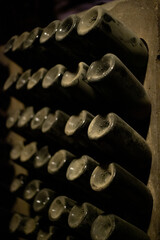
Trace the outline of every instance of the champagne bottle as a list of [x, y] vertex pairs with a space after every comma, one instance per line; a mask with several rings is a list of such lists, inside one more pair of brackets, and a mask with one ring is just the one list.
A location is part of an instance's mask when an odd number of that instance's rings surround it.
[[[70, 103], [71, 105], [71, 98], [69, 94], [61, 85], [61, 80], [66, 70], [66, 68], [64, 65], [60, 64], [57, 64], [55, 65], [49, 69], [42, 82], [42, 87], [44, 92], [45, 91], [48, 95], [48, 103], [56, 108], [60, 108], [61, 110], [68, 111], [70, 110], [69, 105]], [[66, 103], [67, 100], [67, 105]]]
[[35, 114], [30, 124], [30, 127], [32, 131], [33, 136], [32, 134], [32, 136], [37, 139], [40, 137], [40, 138], [42, 137], [42, 133], [41, 131], [42, 125], [45, 120], [45, 118], [46, 120], [50, 112], [50, 108], [46, 107], [41, 108], [39, 111], [38, 110]]
[[64, 146], [68, 146], [72, 143], [71, 139], [68, 139], [64, 132], [65, 125], [68, 119], [69, 119], [69, 115], [64, 112], [60, 110], [56, 110], [54, 113], [50, 113], [43, 123], [42, 127], [41, 128], [42, 133], [44, 133], [46, 137], [47, 138], [51, 139], [55, 144], [59, 143], [58, 144], [63, 147]]
[[75, 141], [72, 143], [72, 147], [79, 152], [83, 149], [84, 152], [85, 150], [87, 154], [95, 152], [94, 151], [92, 144], [91, 146], [91, 141], [89, 141], [87, 133], [88, 127], [90, 123], [94, 117], [91, 113], [86, 110], [82, 110], [78, 115], [71, 115], [67, 122], [66, 123], [64, 130], [65, 134], [67, 135], [69, 139], [73, 139]]
[[23, 52], [22, 49], [24, 41], [26, 40], [29, 34], [30, 33], [26, 31], [24, 32], [23, 32], [18, 36], [17, 37], [13, 43], [13, 44], [10, 56], [9, 56], [11, 59], [13, 61], [23, 68], [24, 67], [20, 65], [23, 65], [25, 63], [24, 58]]
[[90, 179], [93, 169], [95, 169], [96, 166], [98, 166], [98, 162], [97, 162], [92, 158], [87, 155], [84, 155], [79, 158], [75, 159], [73, 159], [68, 167], [66, 172], [66, 176], [67, 180], [71, 183], [71, 187], [73, 188], [73, 199], [77, 200], [77, 202], [79, 197], [79, 201], [87, 201], [87, 199], [89, 199], [88, 201], [93, 198], [92, 197], [90, 183]]
[[150, 240], [149, 236], [143, 231], [140, 229], [115, 215], [111, 214], [112, 215], [102, 215], [98, 216], [92, 225], [91, 230], [91, 236], [92, 240], [103, 240], [101, 239], [108, 240], [114, 240], [118, 239], [122, 240], [129, 240], [127, 239], [134, 240]]
[[[33, 172], [33, 160], [38, 150], [38, 143], [34, 141], [31, 142], [25, 145], [21, 152], [20, 157], [20, 163], [24, 168], [28, 169], [32, 169]], [[30, 173], [31, 175], [31, 172]]]
[[79, 111], [82, 109], [85, 109], [90, 111], [93, 112], [95, 111], [95, 104], [97, 104], [98, 99], [96, 94], [92, 87], [85, 81], [87, 72], [88, 66], [87, 64], [83, 62], [79, 62], [78, 64], [78, 68], [76, 72], [71, 71], [67, 70], [64, 74], [61, 81], [61, 86], [67, 90], [70, 94], [73, 100], [77, 102], [78, 104], [78, 106], [76, 106], [78, 112]]
[[[35, 176], [36, 174], [37, 178], [44, 180], [46, 182], [47, 182], [48, 176], [47, 168], [49, 160], [51, 159], [51, 155], [50, 153], [47, 145], [44, 146], [37, 151], [35, 157], [33, 161], [33, 165], [35, 172]], [[53, 152], [53, 149], [52, 150]]]
[[32, 137], [32, 133], [30, 127], [30, 123], [33, 118], [35, 114], [34, 115], [34, 110], [33, 106], [27, 106], [29, 107], [25, 107], [20, 116], [16, 125], [14, 129], [18, 134], [27, 138], [31, 138]]
[[67, 228], [68, 228], [68, 216], [72, 208], [76, 203], [77, 202], [70, 198], [69, 198], [66, 196], [59, 196], [54, 199], [49, 208], [48, 214], [50, 221], [51, 221], [56, 225], [63, 226]]
[[56, 192], [48, 188], [44, 188], [40, 190], [36, 195], [33, 202], [33, 210], [34, 210], [36, 214], [41, 215], [47, 218], [48, 218], [48, 210], [50, 205], [52, 201], [56, 198], [57, 194]]
[[97, 150], [99, 147], [99, 152], [102, 153], [100, 157], [102, 161], [101, 162], [109, 161], [111, 159], [120, 164], [143, 182], [147, 183], [149, 175], [151, 164], [152, 156], [151, 151], [149, 146], [143, 137], [139, 134], [130, 126], [122, 119], [114, 113], [110, 113], [105, 117], [101, 117], [103, 116], [98, 115], [92, 120], [88, 128], [88, 136], [91, 141], [97, 144]]
[[43, 68], [39, 68], [36, 72], [33, 73], [28, 82], [27, 86], [28, 94], [31, 94], [36, 102], [36, 105], [38, 105], [38, 102], [42, 104], [43, 104], [43, 101], [41, 99], [42, 97], [46, 97], [46, 95], [42, 87], [42, 81], [45, 76], [47, 72], [47, 69], [42, 67]]
[[85, 202], [81, 205], [77, 205], [77, 203], [71, 210], [68, 217], [68, 222], [69, 226], [83, 237], [84, 235], [85, 239], [87, 235], [89, 239], [90, 237], [90, 229], [92, 224], [97, 217], [98, 216], [104, 212], [102, 210], [87, 202]]
[[92, 189], [97, 197], [97, 202], [106, 213], [116, 214], [124, 219], [145, 231], [147, 230], [149, 225], [152, 211], [153, 201], [152, 195], [148, 187], [143, 183], [123, 168], [119, 165], [115, 163], [111, 163], [107, 166], [97, 166], [92, 173], [90, 180], [90, 184]]
[[72, 196], [73, 192], [69, 183], [67, 179], [66, 178], [66, 171], [68, 167], [71, 162], [75, 157], [75, 155], [67, 150], [63, 149], [61, 149], [58, 151], [53, 155], [48, 163], [47, 169], [51, 180], [49, 181], [54, 185], [54, 189], [56, 189], [58, 190], [60, 194], [64, 194], [71, 198], [72, 198]]
[[[78, 36], [77, 31], [77, 27], [80, 20], [80, 18], [79, 16], [75, 14], [71, 14], [71, 15], [67, 17], [62, 21], [61, 21], [59, 26], [56, 32], [55, 37], [56, 40], [59, 45], [59, 47], [63, 49], [66, 54], [69, 57], [73, 59], [73, 63], [72, 63], [74, 66], [74, 62], [77, 63], [81, 60], [82, 57], [84, 57], [84, 44], [80, 37]], [[81, 51], [79, 51], [79, 47], [81, 46]]]
[[149, 120], [150, 120], [151, 106], [150, 100], [143, 86], [127, 67], [123, 64], [119, 58], [113, 54], [110, 53], [105, 55], [99, 60], [92, 63], [89, 68], [87, 72], [87, 77], [88, 84], [94, 88], [101, 96], [104, 100], [103, 104], [107, 103], [106, 104], [106, 108], [103, 108], [102, 113], [106, 115], [106, 111], [111, 112], [115, 112], [119, 115], [142, 134], [145, 135], [148, 130]]
[[44, 184], [41, 180], [37, 179], [32, 179], [34, 180], [30, 180], [26, 185], [23, 192], [23, 199], [31, 204], [33, 204], [33, 201], [37, 193], [43, 188], [44, 188]]
[[106, 53], [112, 53], [118, 56], [126, 65], [136, 76], [139, 80], [143, 82], [147, 65], [148, 59], [148, 49], [145, 42], [141, 39], [135, 35], [135, 33], [122, 23], [109, 14], [102, 6], [95, 6], [84, 13], [77, 27], [77, 31], [80, 36], [83, 36], [84, 41], [88, 42], [88, 46], [95, 55], [96, 58], [99, 58]]

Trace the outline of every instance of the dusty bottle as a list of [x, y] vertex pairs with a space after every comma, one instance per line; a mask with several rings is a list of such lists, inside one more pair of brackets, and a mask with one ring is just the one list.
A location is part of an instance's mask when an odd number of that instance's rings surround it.
[[111, 163], [107, 166], [99, 166], [95, 168], [91, 175], [90, 182], [91, 187], [96, 194], [99, 200], [99, 204], [103, 209], [106, 213], [112, 213], [117, 215], [128, 221], [138, 227], [146, 231], [149, 225], [152, 211], [153, 201], [152, 195], [148, 187], [143, 183], [123, 168], [119, 165], [115, 163]]
[[55, 41], [55, 35], [60, 23], [60, 20], [55, 20], [50, 23], [44, 28], [43, 29], [42, 33], [40, 37], [40, 41], [39, 39], [41, 45], [47, 48], [50, 48], [50, 52], [51, 51], [55, 52], [51, 49], [55, 47], [55, 45], [53, 44]]
[[44, 188], [40, 190], [36, 195], [33, 202], [33, 210], [39, 215], [41, 215], [45, 217], [48, 217], [48, 210], [51, 203], [57, 196], [56, 192], [55, 192], [52, 190], [48, 188]]
[[60, 110], [56, 110], [54, 113], [50, 113], [45, 121], [44, 121], [41, 129], [42, 133], [44, 133], [46, 137], [52, 140], [56, 143], [57, 143], [61, 146], [65, 146], [70, 144], [72, 142], [71, 139], [68, 139], [64, 132], [65, 125], [70, 116], [64, 112]]
[[64, 194], [72, 198], [72, 190], [66, 178], [66, 171], [68, 167], [71, 162], [75, 157], [75, 155], [67, 150], [63, 149], [61, 149], [55, 153], [52, 157], [48, 163], [47, 170], [48, 168], [48, 174], [50, 175], [50, 179], [53, 179], [49, 182], [56, 183], [54, 186], [54, 188], [58, 190], [60, 194]]
[[105, 117], [101, 117], [103, 116], [98, 115], [92, 120], [88, 128], [88, 136], [91, 141], [94, 141], [99, 149], [99, 152], [102, 153], [99, 160], [103, 162], [108, 161], [108, 159], [111, 159], [123, 166], [125, 168], [142, 181], [146, 183], [148, 179], [150, 171], [152, 156], [151, 151], [149, 146], [143, 137], [139, 134], [130, 126], [122, 119], [114, 113], [110, 113]]
[[[44, 92], [45, 91], [48, 95], [47, 100], [48, 98], [48, 105], [49, 103], [52, 107], [59, 108], [65, 111], [67, 109], [69, 112], [69, 107], [68, 105], [71, 104], [71, 98], [69, 94], [61, 85], [61, 80], [66, 70], [66, 68], [64, 65], [60, 64], [56, 64], [56, 65], [49, 69], [47, 73], [42, 82], [42, 87]], [[66, 103], [67, 101], [67, 104]]]
[[51, 63], [52, 65], [56, 64], [55, 65], [59, 63], [63, 64], [67, 63], [67, 57], [65, 53], [61, 47], [59, 45], [55, 38], [56, 33], [61, 22], [60, 20], [54, 20], [46, 26], [43, 30], [39, 42], [40, 40], [40, 46], [42, 49], [46, 60], [47, 66], [51, 67]]
[[95, 167], [99, 165], [94, 159], [86, 155], [84, 155], [77, 159], [73, 159], [69, 166], [68, 167], [66, 173], [66, 177], [69, 182], [70, 182], [71, 186], [72, 189], [73, 187], [73, 199], [77, 200], [78, 201], [86, 201], [92, 199], [90, 183], [89, 183], [92, 172], [95, 168]]
[[[75, 67], [75, 62], [76, 64], [82, 59], [80, 58], [84, 58], [85, 55], [85, 60], [87, 57], [85, 53], [86, 53], [86, 46], [80, 36], [78, 36], [77, 31], [77, 27], [80, 20], [80, 18], [78, 15], [74, 14], [73, 14], [63, 19], [65, 20], [61, 21], [57, 31], [55, 35], [55, 38], [60, 48], [62, 48], [68, 57], [74, 59], [72, 63]], [[79, 47], [81, 46], [81, 51], [79, 51]], [[85, 46], [85, 50], [84, 48]]]
[[18, 80], [16, 84], [16, 88], [17, 90], [21, 90], [25, 88], [26, 88], [26, 86], [31, 76], [31, 69], [29, 69], [27, 70], [21, 74], [21, 75]]
[[[88, 138], [87, 131], [90, 123], [94, 117], [91, 113], [85, 110], [83, 110], [77, 115], [71, 115], [67, 122], [66, 123], [64, 130], [65, 134], [70, 138], [74, 140], [74, 141], [71, 146], [79, 152], [80, 152], [82, 148], [84, 152], [86, 150], [88, 155], [89, 153], [94, 151], [92, 147], [91, 146], [91, 143]], [[91, 147], [91, 149], [89, 148]]]
[[51, 154], [50, 153], [47, 145], [45, 146], [44, 146], [37, 151], [35, 157], [33, 161], [33, 166], [35, 170], [35, 175], [36, 173], [37, 178], [42, 179], [45, 181], [47, 181], [47, 176], [48, 174], [47, 169], [48, 163], [51, 158]]
[[29, 107], [25, 107], [22, 112], [15, 127], [16, 127], [16, 130], [15, 131], [22, 136], [26, 137], [27, 138], [33, 137], [32, 136], [32, 135], [30, 127], [30, 123], [34, 116], [34, 110], [33, 106], [27, 106]]
[[126, 221], [125, 221], [117, 216], [112, 214], [113, 215], [102, 215], [98, 216], [92, 225], [91, 230], [91, 236], [92, 240], [112, 240], [121, 239], [126, 240], [130, 239], [131, 240], [150, 240], [149, 236], [143, 231], [131, 224]]
[[17, 37], [13, 43], [13, 44], [10, 56], [11, 60], [12, 60], [16, 63], [23, 68], [25, 66], [25, 62], [22, 48], [23, 46], [24, 41], [26, 40], [29, 34], [29, 32], [25, 31], [26, 32], [21, 32], [23, 33], [18, 36]]
[[38, 110], [35, 114], [30, 124], [30, 127], [32, 131], [33, 135], [33, 136], [37, 138], [42, 136], [42, 132], [41, 131], [42, 125], [45, 120], [45, 118], [46, 120], [50, 112], [50, 108], [46, 107], [44, 107], [43, 109], [42, 107], [39, 111]]
[[21, 152], [20, 157], [20, 164], [23, 166], [27, 169], [32, 169], [33, 171], [33, 160], [38, 150], [38, 143], [34, 141], [32, 142], [31, 142], [25, 145]]
[[81, 205], [75, 205], [71, 210], [68, 217], [68, 225], [73, 229], [78, 232], [81, 236], [86, 236], [90, 237], [90, 229], [92, 224], [97, 217], [98, 216], [104, 212], [102, 210], [87, 202], [85, 202]]
[[53, 155], [48, 164], [48, 173], [56, 177], [57, 179], [61, 179], [65, 177], [66, 171], [68, 167], [71, 162], [75, 157], [75, 155], [68, 151], [64, 149], [62, 149], [58, 151]]
[[42, 66], [46, 66], [46, 59], [43, 53], [43, 49], [41, 47], [39, 43], [39, 40], [41, 36], [43, 29], [39, 27], [35, 27], [37, 28], [32, 29], [29, 34], [25, 41], [24, 42], [22, 48], [23, 54], [25, 58], [25, 69], [26, 67], [28, 68], [32, 66], [32, 69], [36, 69]]
[[43, 98], [47, 96], [47, 95], [42, 87], [42, 81], [45, 76], [47, 72], [47, 69], [45, 68], [40, 68], [35, 72], [33, 73], [28, 82], [27, 85], [28, 94], [33, 97], [34, 105], [44, 104], [43, 101], [44, 99]]
[[95, 6], [84, 13], [78, 25], [77, 30], [78, 34], [84, 37], [84, 41], [87, 41], [89, 47], [94, 54], [97, 59], [106, 53], [112, 53], [118, 56], [127, 66], [138, 78], [139, 80], [143, 82], [145, 74], [147, 64], [148, 60], [148, 49], [144, 41], [136, 36], [135, 33], [126, 26], [112, 16], [101, 6]]
[[48, 215], [49, 219], [55, 224], [61, 226], [68, 227], [68, 216], [72, 208], [76, 203], [77, 202], [70, 198], [69, 198], [66, 196], [58, 196], [58, 197], [54, 199], [49, 208]]
[[83, 62], [79, 62], [77, 71], [72, 72], [68, 70], [65, 72], [62, 78], [61, 82], [61, 86], [67, 90], [70, 94], [74, 102], [75, 101], [78, 103], [76, 107], [78, 112], [79, 111], [82, 109], [85, 109], [90, 111], [93, 112], [95, 111], [95, 104], [98, 104], [98, 98], [96, 93], [92, 87], [85, 81], [86, 79], [86, 74], [88, 69], [88, 65], [87, 64]]
[[43, 188], [44, 188], [44, 184], [41, 180], [37, 179], [32, 179], [34, 180], [29, 181], [25, 187], [23, 193], [23, 199], [28, 202], [32, 204], [33, 204], [33, 202], [34, 198], [39, 191]]
[[31, 104], [32, 105], [33, 103], [30, 98], [29, 94], [27, 92], [27, 84], [31, 76], [32, 72], [32, 70], [30, 69], [28, 69], [22, 73], [18, 79], [16, 83], [15, 90], [15, 94], [16, 98], [22, 102], [27, 105]]
[[146, 131], [148, 131], [148, 126], [150, 117], [151, 109], [151, 103], [149, 98], [143, 86], [137, 79], [121, 61], [115, 55], [111, 54], [106, 54], [99, 60], [92, 63], [89, 68], [87, 72], [87, 80], [90, 85], [97, 91], [98, 91], [101, 96], [104, 100], [104, 104], [106, 103], [105, 113], [103, 108], [101, 113], [106, 114], [106, 111], [111, 112], [115, 112], [127, 121], [131, 125], [136, 129], [140, 131], [141, 134], [146, 134]]

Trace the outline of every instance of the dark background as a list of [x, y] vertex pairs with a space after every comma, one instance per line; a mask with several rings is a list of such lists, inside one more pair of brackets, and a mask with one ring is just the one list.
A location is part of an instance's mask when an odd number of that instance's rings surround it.
[[0, 45], [4, 44], [14, 35], [18, 35], [25, 31], [31, 31], [35, 27], [44, 27], [48, 25], [52, 21], [56, 19], [63, 19], [69, 15], [75, 13], [88, 9], [94, 5], [103, 4], [113, 0], [95, 0], [91, 1], [79, 0], [20, 0], [1, 0], [0, 17]]

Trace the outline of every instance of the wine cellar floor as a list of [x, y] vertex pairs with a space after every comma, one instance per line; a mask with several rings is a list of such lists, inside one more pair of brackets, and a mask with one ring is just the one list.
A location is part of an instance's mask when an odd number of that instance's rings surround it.
[[[152, 163], [148, 186], [153, 196], [153, 207], [152, 216], [149, 229], [148, 234], [152, 240], [160, 240], [160, 202], [159, 198], [160, 194], [160, 133], [160, 87], [159, 79], [160, 73], [160, 0], [118, 0], [117, 1], [111, 2], [104, 5], [107, 11], [120, 21], [133, 30], [139, 38], [145, 39], [149, 49], [149, 58], [146, 75], [144, 83], [144, 86], [150, 98], [152, 106], [151, 118], [149, 130], [147, 137], [147, 141], [152, 151]], [[15, 209], [17, 208], [21, 211], [27, 211], [27, 209], [23, 209], [23, 202], [16, 202]], [[17, 102], [13, 100], [11, 106], [9, 110], [10, 111], [14, 108]], [[12, 139], [16, 137], [14, 134], [10, 134], [8, 140], [8, 141], [12, 141]], [[17, 167], [17, 172], [19, 171]]]

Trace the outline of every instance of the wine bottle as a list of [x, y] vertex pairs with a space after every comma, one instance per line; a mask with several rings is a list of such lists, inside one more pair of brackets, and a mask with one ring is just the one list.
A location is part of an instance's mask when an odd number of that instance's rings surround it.
[[[45, 145], [36, 152], [35, 157], [33, 161], [33, 167], [35, 171], [35, 176], [36, 174], [37, 178], [44, 180], [46, 182], [47, 182], [48, 176], [47, 168], [49, 160], [51, 159], [51, 155], [50, 153], [47, 145]], [[52, 150], [53, 152], [53, 149]]]
[[[49, 103], [52, 107], [59, 108], [65, 111], [69, 111], [69, 104], [72, 104], [71, 103], [71, 98], [69, 94], [61, 85], [61, 80], [67, 68], [64, 65], [60, 64], [56, 64], [51, 68], [49, 69], [42, 82], [42, 87], [44, 92], [45, 91], [48, 95], [48, 105]], [[68, 104], [66, 104], [66, 100], [67, 102]]]
[[75, 159], [73, 159], [67, 169], [66, 173], [66, 177], [69, 182], [70, 182], [73, 193], [73, 199], [77, 200], [78, 202], [78, 199], [82, 201], [87, 201], [87, 199], [89, 199], [88, 201], [93, 198], [92, 197], [90, 183], [90, 179], [92, 172], [95, 168], [95, 167], [99, 165], [95, 160], [87, 155], [84, 155], [79, 158]]
[[30, 127], [32, 132], [32, 136], [37, 139], [41, 138], [42, 137], [42, 133], [41, 131], [42, 125], [45, 120], [45, 118], [46, 120], [50, 112], [50, 108], [46, 107], [44, 107], [42, 108], [38, 111], [35, 114], [30, 124]]
[[79, 111], [82, 109], [85, 109], [90, 111], [93, 112], [95, 111], [95, 104], [99, 104], [97, 102], [99, 98], [97, 96], [93, 88], [90, 86], [88, 84], [85, 80], [88, 67], [88, 65], [87, 64], [83, 62], [79, 62], [78, 64], [78, 68], [76, 72], [71, 71], [67, 70], [64, 74], [61, 81], [61, 86], [67, 90], [70, 94], [73, 100], [77, 102], [78, 104], [78, 106], [76, 106], [78, 112]]
[[[30, 33], [26, 31], [24, 32], [23, 32], [18, 36], [17, 37], [13, 43], [13, 44], [10, 56], [11, 60], [18, 64], [20, 66], [24, 64], [25, 63], [24, 59], [23, 50], [22, 52], [22, 47], [24, 42], [27, 38], [29, 34]], [[22, 67], [23, 69], [23, 66]]]
[[69, 115], [64, 112], [60, 110], [56, 110], [54, 113], [50, 113], [43, 123], [41, 129], [42, 133], [44, 133], [46, 137], [54, 141], [56, 145], [57, 142], [60, 146], [65, 146], [71, 144], [72, 142], [72, 140], [68, 138], [67, 137], [64, 132], [64, 128], [66, 123], [69, 118]]
[[84, 13], [77, 27], [77, 33], [81, 36], [83, 36], [84, 41], [88, 42], [88, 46], [95, 55], [96, 58], [99, 58], [106, 53], [112, 53], [118, 56], [126, 65], [136, 76], [142, 82], [144, 81], [145, 73], [147, 65], [148, 59], [148, 49], [145, 41], [136, 36], [134, 32], [122, 23], [112, 16], [101, 6], [95, 6]]
[[107, 166], [97, 166], [93, 171], [90, 180], [90, 184], [92, 189], [97, 197], [97, 202], [106, 213], [116, 214], [124, 219], [145, 231], [147, 230], [149, 225], [152, 211], [153, 204], [153, 200], [152, 195], [148, 187], [143, 183], [123, 168], [119, 165], [115, 163], [111, 163]]
[[97, 115], [91, 122], [88, 128], [88, 136], [91, 141], [94, 141], [99, 149], [100, 155], [102, 162], [113, 160], [121, 165], [142, 181], [147, 183], [149, 175], [151, 164], [152, 156], [151, 151], [149, 146], [143, 137], [139, 134], [120, 117], [114, 113], [110, 113], [105, 117], [100, 116], [102, 115]]
[[38, 104], [38, 102], [42, 104], [43, 104], [43, 101], [41, 99], [47, 95], [43, 89], [42, 86], [42, 81], [45, 76], [47, 72], [47, 69], [42, 67], [43, 68], [39, 68], [36, 72], [33, 73], [28, 82], [27, 86], [28, 94], [32, 95], [34, 99], [34, 100], [36, 103], [37, 106]]
[[[73, 64], [74, 66], [74, 62], [77, 63], [78, 63], [85, 54], [86, 52], [84, 49], [85, 45], [81, 39], [81, 38], [77, 33], [77, 27], [80, 20], [80, 18], [79, 16], [75, 14], [71, 14], [71, 15], [67, 17], [63, 20], [60, 23], [55, 35], [55, 38], [59, 47], [63, 49], [64, 51], [68, 56], [69, 57], [73, 59], [72, 65]], [[81, 46], [81, 52], [79, 49]]]
[[32, 104], [30, 98], [30, 97], [27, 92], [27, 84], [30, 78], [32, 73], [32, 69], [28, 69], [22, 73], [18, 79], [16, 83], [15, 89], [15, 93], [14, 96], [19, 100], [25, 104], [29, 106], [30, 102], [32, 106], [33, 101]]
[[81, 205], [77, 205], [77, 203], [71, 210], [68, 217], [68, 223], [69, 227], [70, 227], [78, 233], [83, 237], [89, 236], [87, 237], [90, 238], [90, 229], [92, 224], [97, 217], [98, 216], [102, 214], [103, 212], [102, 210], [87, 202], [85, 202]]
[[72, 190], [70, 185], [67, 179], [66, 178], [66, 171], [68, 167], [71, 162], [75, 157], [75, 155], [67, 150], [63, 149], [61, 149], [58, 151], [53, 155], [48, 163], [47, 169], [51, 180], [50, 181], [53, 185], [55, 187], [53, 188], [58, 190], [60, 194], [64, 194], [72, 198]]
[[129, 240], [127, 239], [134, 240], [150, 240], [149, 236], [143, 231], [140, 229], [115, 215], [111, 214], [111, 215], [99, 215], [93, 223], [91, 229], [91, 236], [92, 240], [102, 240], [100, 239], [109, 240], [114, 240], [118, 239]]
[[45, 27], [44, 26], [42, 33], [40, 37], [40, 44], [43, 44], [41, 45], [47, 48], [51, 48], [50, 50], [52, 51], [52, 46], [54, 49], [54, 45], [53, 43], [55, 40], [55, 34], [59, 26], [60, 22], [60, 20], [55, 20], [51, 22]]
[[69, 198], [66, 196], [59, 196], [54, 199], [49, 208], [48, 215], [49, 219], [56, 225], [61, 226], [68, 228], [68, 216], [72, 208], [76, 203], [77, 202], [70, 198]]
[[[151, 106], [150, 100], [143, 86], [137, 79], [121, 61], [118, 57], [111, 53], [105, 55], [99, 60], [92, 63], [89, 67], [87, 73], [87, 77], [88, 84], [94, 88], [101, 96], [104, 100], [103, 104], [107, 103], [105, 109], [104, 107], [101, 113], [106, 114], [106, 111], [115, 112], [119, 115], [142, 134], [145, 135], [148, 130], [149, 120], [150, 120]], [[96, 69], [100, 69], [99, 71]]]
[[[38, 143], [34, 141], [31, 142], [25, 145], [21, 152], [20, 157], [20, 163], [24, 168], [28, 169], [32, 169], [33, 172], [33, 160], [35, 157], [36, 152], [37, 154], [38, 148]], [[30, 173], [31, 175], [31, 170]]]
[[14, 130], [15, 131], [20, 135], [25, 137], [28, 138], [32, 137], [32, 131], [31, 133], [30, 123], [34, 116], [34, 110], [33, 106], [27, 106], [29, 107], [25, 107], [21, 114], [15, 127]]
[[32, 179], [34, 180], [29, 181], [25, 187], [23, 193], [23, 199], [31, 204], [33, 204], [33, 201], [37, 193], [43, 188], [44, 188], [44, 184], [41, 180], [37, 179]]
[[48, 210], [51, 203], [57, 196], [57, 193], [54, 191], [48, 188], [44, 188], [40, 190], [36, 195], [33, 202], [33, 210], [34, 210], [36, 214], [44, 216], [44, 217], [48, 218]]
[[92, 145], [91, 147], [91, 141], [89, 141], [87, 133], [88, 127], [90, 123], [94, 117], [91, 113], [86, 110], [82, 110], [78, 115], [71, 115], [70, 117], [66, 123], [64, 130], [65, 133], [68, 137], [68, 139], [72, 139], [75, 141], [72, 143], [72, 147], [79, 152], [83, 149], [84, 152], [85, 150], [88, 155], [91, 151], [93, 154], [94, 150]]

